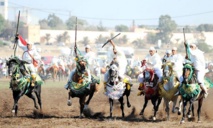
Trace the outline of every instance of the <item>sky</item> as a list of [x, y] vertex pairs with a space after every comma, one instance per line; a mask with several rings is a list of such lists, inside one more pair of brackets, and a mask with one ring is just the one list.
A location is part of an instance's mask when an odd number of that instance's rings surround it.
[[213, 10], [212, 6], [213, 4], [213, 0], [8, 0], [9, 12], [9, 20], [15, 20], [15, 14], [17, 14], [20, 9], [21, 15], [28, 10], [28, 13], [32, 15], [31, 22], [35, 22], [40, 19], [47, 19], [48, 15], [53, 13], [65, 21], [71, 16], [76, 16], [80, 19], [86, 20], [89, 24], [93, 25], [97, 25], [101, 22], [103, 26], [112, 27], [116, 25], [124, 25], [131, 26], [134, 19], [135, 25], [158, 25], [158, 20], [161, 15], [167, 15], [171, 16], [174, 21], [179, 25], [190, 25], [209, 24], [213, 24]]

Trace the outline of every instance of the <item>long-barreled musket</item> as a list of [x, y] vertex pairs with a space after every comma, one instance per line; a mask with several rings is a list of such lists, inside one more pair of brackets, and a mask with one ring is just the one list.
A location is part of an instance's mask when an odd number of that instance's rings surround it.
[[75, 41], [74, 50], [76, 57], [77, 55], [77, 43], [76, 45], [77, 39], [77, 18], [76, 16], [76, 20], [75, 31]]
[[184, 42], [185, 50], [186, 54], [185, 58], [189, 59], [188, 58], [187, 46], [186, 41], [186, 40], [184, 28], [183, 29]]
[[108, 41], [104, 43], [102, 47], [102, 48], [111, 40], [112, 40], [121, 34], [122, 33], [118, 33], [118, 34], [111, 38], [112, 39], [106, 40]]
[[16, 56], [16, 52], [18, 41], [17, 37], [16, 37], [18, 33], [19, 24], [20, 14], [20, 10], [18, 14], [18, 19], [16, 28], [15, 39], [14, 45], [13, 49], [15, 49], [14, 52], [14, 56]]

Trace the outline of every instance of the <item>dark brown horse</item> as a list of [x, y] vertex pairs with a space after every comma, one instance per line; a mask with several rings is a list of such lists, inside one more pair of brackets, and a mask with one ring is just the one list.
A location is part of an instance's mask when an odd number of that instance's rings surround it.
[[[80, 117], [84, 116], [82, 115], [84, 110], [87, 109], [88, 104], [89, 106], [90, 101], [92, 98], [94, 94], [97, 90], [97, 87], [95, 86], [99, 86], [100, 81], [95, 79], [94, 77], [90, 75], [90, 73], [86, 67], [87, 67], [87, 63], [83, 58], [81, 61], [80, 57], [78, 57], [76, 69], [74, 69], [71, 73], [71, 81], [68, 82], [70, 90], [68, 94], [68, 103], [69, 107], [71, 105], [71, 101], [70, 98], [73, 97], [77, 97], [79, 98], [80, 108]], [[87, 95], [88, 96], [89, 96], [87, 100], [86, 102]]]
[[140, 113], [140, 115], [144, 116], [143, 115], [143, 114], [149, 100], [151, 100], [152, 104], [153, 104], [153, 108], [154, 112], [153, 120], [156, 120], [156, 114], [157, 112], [162, 99], [159, 95], [158, 90], [158, 85], [157, 87], [158, 81], [158, 76], [155, 74], [153, 69], [148, 69], [148, 68], [144, 70], [143, 74], [144, 78], [143, 83], [141, 83], [138, 89], [142, 91], [145, 96], [143, 108]]
[[51, 74], [53, 80], [54, 82], [57, 78], [58, 71], [58, 67], [55, 65], [52, 66], [46, 69], [46, 74], [48, 74], [46, 75]]
[[[191, 117], [190, 113], [192, 112], [192, 116], [194, 116], [194, 104], [192, 104], [196, 101], [198, 101], [198, 107], [197, 111], [198, 117], [198, 122], [200, 122], [200, 119], [201, 109], [204, 97], [204, 94], [201, 88], [200, 87], [199, 83], [198, 83], [195, 75], [193, 66], [190, 64], [185, 64], [183, 70], [183, 80], [182, 84], [180, 88], [180, 92], [183, 102], [183, 114], [182, 118], [180, 122], [181, 124], [184, 123], [185, 118], [186, 114], [186, 108], [188, 101], [189, 103], [189, 109], [187, 114], [189, 118], [190, 117]], [[204, 87], [205, 85], [208, 89], [211, 85], [209, 84], [205, 84], [209, 82], [205, 82], [205, 83]]]

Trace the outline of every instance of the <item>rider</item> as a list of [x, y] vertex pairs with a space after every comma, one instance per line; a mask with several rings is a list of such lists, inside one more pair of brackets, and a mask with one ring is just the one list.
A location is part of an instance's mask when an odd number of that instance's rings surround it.
[[88, 62], [87, 61], [83, 56], [80, 55], [76, 56], [75, 60], [76, 62], [76, 66], [77, 68], [74, 68], [70, 73], [69, 78], [67, 84], [63, 87], [68, 90], [71, 82], [72, 82], [72, 78], [76, 70], [77, 70], [78, 73], [78, 66], [79, 67], [82, 65], [86, 66], [84, 67], [86, 68], [84, 73], [82, 74], [87, 74], [88, 78], [87, 76], [88, 79], [85, 81], [90, 82], [91, 80], [91, 74], [89, 69], [88, 68]]
[[[113, 62], [116, 62], [118, 65], [118, 75], [119, 81], [122, 81], [123, 80], [126, 69], [127, 64], [127, 60], [125, 55], [123, 51], [117, 46], [116, 46], [112, 40], [110, 40], [108, 41], [112, 44], [113, 48], [113, 54], [111, 51], [108, 56], [109, 63], [110, 61], [112, 65]], [[106, 92], [106, 84], [109, 78], [109, 69], [104, 75], [104, 86]]]
[[[160, 82], [162, 78], [162, 72], [161, 68], [162, 64], [161, 58], [154, 47], [150, 47], [149, 52], [149, 53], [142, 62], [141, 72], [142, 70], [143, 72], [144, 68], [145, 70], [147, 65], [151, 65], [153, 67], [154, 71], [158, 77], [158, 79], [159, 77], [158, 82]], [[144, 79], [143, 73], [141, 73], [138, 77], [138, 81], [140, 82], [140, 86], [143, 82], [143, 78]], [[144, 92], [139, 92], [138, 96], [139, 95], [140, 95]]]
[[173, 64], [174, 63], [173, 69], [177, 76], [180, 82], [181, 80], [182, 82], [181, 78], [182, 80], [182, 76], [183, 64], [183, 59], [182, 55], [178, 54], [177, 53], [177, 49], [178, 48], [174, 47], [172, 49], [172, 54], [170, 58], [170, 60]]
[[[205, 64], [204, 52], [198, 49], [196, 45], [197, 44], [192, 43], [188, 45], [185, 42], [185, 44], [187, 48], [188, 49], [189, 49], [190, 56], [190, 60], [194, 67], [194, 69], [197, 79], [198, 83], [203, 91], [204, 91], [204, 97], [205, 99], [208, 95], [207, 89], [205, 85], [204, 84], [204, 77], [206, 72], [205, 67], [206, 67]], [[189, 46], [190, 48], [187, 47]], [[187, 57], [186, 59], [188, 59]]]
[[166, 50], [166, 54], [164, 56], [162, 60], [163, 63], [165, 63], [169, 61], [170, 61], [171, 55], [171, 51], [170, 50]]
[[90, 45], [86, 45], [85, 49], [86, 55], [85, 53], [84, 57], [88, 62], [88, 66], [90, 67], [88, 67], [92, 73], [94, 71], [94, 67], [96, 64], [96, 59], [95, 61], [96, 57], [95, 53], [91, 51], [91, 49]]
[[29, 70], [31, 75], [32, 80], [31, 85], [32, 87], [35, 86], [36, 76], [36, 68], [33, 64], [33, 59], [37, 60], [35, 61], [40, 61], [41, 59], [41, 57], [34, 46], [33, 47], [33, 43], [28, 41], [27, 43], [20, 35], [17, 35], [16, 38], [17, 39], [21, 40], [18, 42], [18, 46], [22, 49], [24, 50], [22, 57], [23, 60], [28, 62], [30, 64], [26, 64], [26, 66]]

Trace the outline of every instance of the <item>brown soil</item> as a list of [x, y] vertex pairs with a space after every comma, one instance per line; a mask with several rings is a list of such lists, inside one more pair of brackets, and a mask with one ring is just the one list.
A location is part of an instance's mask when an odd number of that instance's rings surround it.
[[[42, 96], [43, 110], [42, 114], [39, 110], [34, 109], [32, 100], [25, 96], [21, 97], [19, 101], [19, 109], [17, 117], [13, 117], [11, 111], [13, 103], [12, 94], [10, 89], [0, 89], [0, 127], [3, 128], [17, 127], [26, 128], [35, 128], [39, 127], [46, 128], [50, 128], [54, 127], [61, 128], [69, 127], [73, 128], [78, 127], [84, 127], [88, 128], [99, 127], [106, 128], [104, 127], [117, 128], [121, 127], [126, 128], [132, 127], [137, 128], [168, 128], [187, 127], [196, 128], [209, 127], [213, 127], [213, 110], [212, 112], [213, 105], [212, 96], [213, 90], [209, 90], [209, 94], [208, 98], [204, 100], [201, 117], [202, 123], [197, 123], [197, 116], [195, 116], [195, 120], [188, 121], [186, 118], [186, 123], [180, 125], [179, 123], [181, 118], [179, 115], [171, 113], [171, 117], [170, 121], [165, 121], [165, 114], [162, 107], [164, 105], [161, 103], [159, 112], [158, 112], [156, 121], [151, 121], [151, 116], [153, 115], [152, 106], [150, 100], [144, 114], [145, 117], [138, 116], [143, 105], [143, 96], [137, 96], [137, 89], [138, 85], [136, 82], [133, 87], [130, 98], [130, 101], [133, 107], [127, 108], [125, 103], [125, 117], [123, 120], [121, 117], [121, 112], [118, 101], [114, 101], [113, 117], [112, 119], [108, 118], [109, 114], [109, 106], [108, 99], [103, 93], [103, 87], [95, 94], [89, 106], [89, 110], [85, 114], [86, 117], [82, 118], [79, 118], [79, 107], [78, 98], [72, 99], [72, 106], [67, 106], [67, 91], [63, 87], [63, 83], [59, 83], [58, 87], [42, 87]], [[197, 108], [195, 106], [195, 114]], [[197, 106], [197, 103], [194, 104]], [[126, 103], [126, 97], [125, 100]]]

